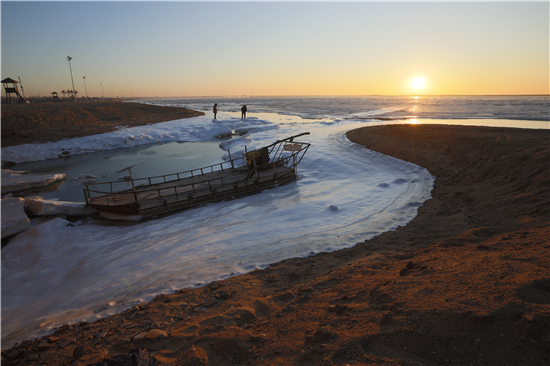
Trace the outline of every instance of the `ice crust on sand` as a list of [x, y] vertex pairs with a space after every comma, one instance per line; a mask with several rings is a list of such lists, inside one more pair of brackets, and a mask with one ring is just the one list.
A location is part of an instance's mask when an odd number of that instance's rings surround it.
[[181, 142], [202, 141], [222, 136], [231, 135], [232, 131], [228, 126], [211, 121], [211, 119], [203, 116], [130, 128], [122, 128], [112, 132], [98, 135], [94, 135], [53, 142], [27, 144], [2, 148], [2, 161], [10, 161], [16, 163], [54, 159], [66, 156], [120, 148], [160, 142]]

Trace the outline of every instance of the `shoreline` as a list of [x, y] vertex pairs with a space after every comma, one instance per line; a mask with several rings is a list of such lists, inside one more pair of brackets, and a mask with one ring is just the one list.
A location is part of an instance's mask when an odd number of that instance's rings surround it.
[[[162, 295], [145, 304], [94, 322], [61, 327], [52, 335], [24, 342], [1, 355], [5, 363], [24, 360], [29, 365], [38, 360], [54, 365], [72, 363], [77, 349], [83, 352], [75, 363], [83, 364], [128, 354], [134, 347], [143, 347], [163, 364], [205, 365], [246, 364], [277, 364], [326, 365], [379, 363], [391, 365], [408, 364], [428, 365], [433, 363], [498, 365], [548, 362], [550, 332], [549, 269], [549, 214], [548, 131], [503, 128], [436, 125], [387, 125], [362, 128], [347, 133], [349, 139], [370, 149], [424, 166], [437, 177], [431, 199], [425, 202], [411, 223], [345, 250], [286, 260], [267, 268], [194, 289], [184, 289], [173, 295]], [[166, 333], [165, 337], [151, 339], [146, 336], [153, 328]]]

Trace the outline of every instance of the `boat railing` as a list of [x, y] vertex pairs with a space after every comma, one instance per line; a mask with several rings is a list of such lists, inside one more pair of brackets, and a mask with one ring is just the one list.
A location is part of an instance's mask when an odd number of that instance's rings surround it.
[[[198, 195], [204, 192], [213, 192], [217, 189], [225, 189], [232, 182], [224, 183], [223, 177], [209, 177], [209, 175], [220, 172], [230, 168], [235, 168], [235, 162], [242, 163], [243, 171], [248, 171], [247, 181], [255, 176], [260, 177], [260, 171], [282, 165], [295, 169], [310, 146], [309, 143], [294, 142], [293, 140], [297, 135], [277, 142], [269, 146], [269, 162], [257, 165], [255, 159], [252, 159], [252, 165], [247, 168], [246, 153], [241, 157], [232, 159], [228, 149], [230, 160], [197, 169], [176, 173], [143, 178], [133, 178], [126, 180], [93, 183], [87, 184], [83, 191], [87, 205], [92, 197], [104, 196], [109, 206], [112, 198], [114, 203], [114, 198], [122, 193], [127, 195], [132, 194], [134, 203], [140, 202], [147, 195], [151, 195], [154, 191], [159, 200], [168, 195], [175, 195], [178, 199], [181, 194], [177, 190], [184, 191], [186, 196], [193, 195]], [[146, 188], [157, 184], [167, 183], [185, 178], [193, 178], [204, 177], [205, 179], [195, 180], [189, 183], [172, 187], [157, 187], [149, 189]], [[173, 194], [160, 193], [174, 190]], [[115, 189], [123, 184], [122, 189]], [[102, 187], [100, 189], [94, 187]]]
[[[166, 183], [179, 180], [183, 178], [190, 178], [202, 176], [213, 173], [222, 172], [226, 169], [233, 168], [235, 165], [235, 160], [239, 160], [242, 158], [239, 158], [196, 169], [175, 173], [150, 177], [140, 178], [131, 178], [131, 180], [121, 180], [106, 182], [89, 183], [87, 186], [101, 187], [103, 189], [89, 189], [92, 191], [104, 194], [109, 193], [119, 193], [120, 191], [132, 188], [127, 185], [133, 181], [134, 187], [142, 187], [162, 183]], [[108, 186], [108, 188], [103, 188], [103, 187]], [[125, 185], [122, 188], [121, 185]]]
[[[161, 200], [170, 196], [174, 196], [179, 200], [181, 196], [191, 200], [195, 197], [207, 192], [214, 194], [218, 191], [224, 190], [228, 188], [233, 188], [238, 189], [234, 182], [228, 182], [223, 176], [214, 178], [195, 181], [183, 185], [179, 185], [171, 187], [159, 187], [148, 189], [128, 189], [123, 192], [105, 192], [93, 189], [87, 186], [84, 190], [87, 205], [92, 197], [92, 193], [105, 197], [107, 206], [116, 205], [117, 198], [124, 194], [126, 200], [130, 200], [134, 203], [142, 202], [146, 200], [156, 199]], [[256, 166], [251, 169], [243, 170], [249, 173], [245, 181], [257, 181], [260, 177], [260, 171], [279, 166], [289, 166], [289, 163], [294, 160], [292, 155], [266, 164]]]

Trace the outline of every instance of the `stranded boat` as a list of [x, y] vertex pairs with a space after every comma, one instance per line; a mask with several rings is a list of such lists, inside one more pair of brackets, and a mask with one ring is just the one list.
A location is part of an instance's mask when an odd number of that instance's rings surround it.
[[308, 132], [282, 139], [257, 150], [248, 151], [245, 146], [245, 154], [241, 157], [232, 160], [229, 150], [229, 161], [189, 171], [159, 176], [134, 179], [131, 175], [120, 181], [87, 184], [84, 193], [87, 205], [101, 211], [127, 215], [139, 215], [144, 218], [181, 211], [209, 203], [249, 195], [296, 180], [297, 174], [297, 166], [311, 144], [293, 141], [295, 138], [310, 133]]

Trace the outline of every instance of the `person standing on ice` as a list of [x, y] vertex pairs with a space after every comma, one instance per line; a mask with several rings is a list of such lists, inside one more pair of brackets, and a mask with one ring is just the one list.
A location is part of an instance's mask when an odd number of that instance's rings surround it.
[[213, 107], [214, 120], [215, 118], [216, 120], [217, 108], [217, 103], [215, 103]]
[[242, 114], [241, 118], [244, 119], [246, 119], [246, 115], [247, 109], [246, 105], [242, 105], [244, 106], [241, 109]]

